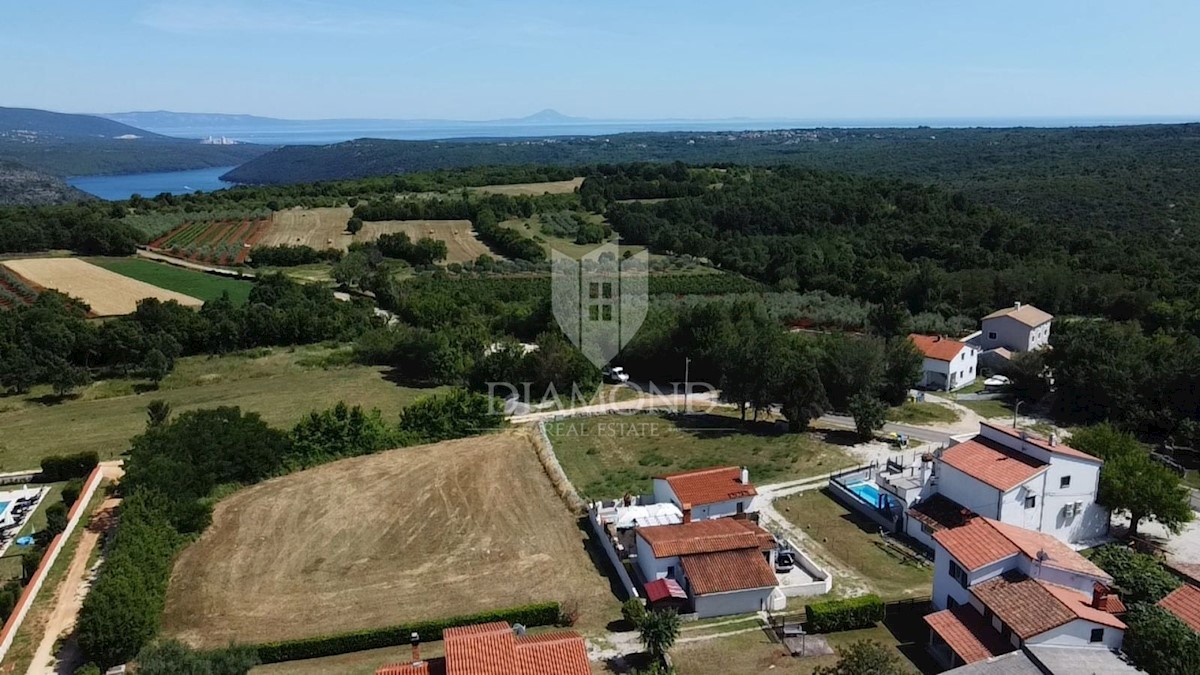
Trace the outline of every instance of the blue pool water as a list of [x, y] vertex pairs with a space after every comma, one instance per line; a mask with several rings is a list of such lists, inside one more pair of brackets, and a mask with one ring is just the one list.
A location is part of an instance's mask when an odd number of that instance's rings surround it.
[[8, 506], [10, 502], [2, 501], [0, 501], [0, 514], [3, 514]]
[[[881, 494], [877, 488], [873, 483], [866, 481], [856, 483], [845, 486], [864, 501], [873, 506], [881, 507]], [[892, 499], [891, 495], [885, 495], [889, 503]]]

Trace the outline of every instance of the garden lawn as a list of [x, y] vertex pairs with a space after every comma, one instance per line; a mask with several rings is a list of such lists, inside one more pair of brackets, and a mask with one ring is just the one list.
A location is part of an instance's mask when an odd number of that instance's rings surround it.
[[128, 448], [129, 439], [144, 430], [148, 403], [158, 398], [168, 402], [176, 413], [191, 409], [233, 406], [259, 413], [269, 424], [287, 429], [308, 412], [326, 409], [340, 402], [380, 409], [388, 421], [395, 421], [401, 408], [422, 396], [438, 393], [440, 389], [417, 389], [399, 386], [388, 380], [386, 368], [360, 366], [324, 367], [326, 357], [340, 352], [318, 347], [258, 350], [217, 357], [198, 356], [179, 359], [174, 370], [155, 391], [145, 381], [113, 380], [99, 382], [81, 391], [77, 397], [56, 404], [47, 388], [36, 388], [29, 396], [0, 396], [0, 472], [35, 469], [45, 456], [95, 450], [104, 460], [117, 457]]
[[966, 400], [958, 401], [958, 403], [974, 411], [982, 417], [991, 419], [996, 418], [1011, 418], [1013, 413], [1011, 406], [1004, 400], [994, 400]]
[[576, 488], [584, 498], [618, 498], [626, 493], [647, 494], [652, 490], [652, 477], [715, 466], [746, 466], [753, 482], [759, 485], [828, 473], [855, 464], [854, 460], [839, 448], [816, 439], [813, 435], [787, 433], [766, 422], [742, 422], [735, 416], [716, 414], [673, 417], [663, 414], [639, 414], [585, 417], [546, 422], [546, 430], [560, 463]]
[[886, 600], [929, 596], [932, 589], [932, 566], [917, 566], [905, 560], [882, 545], [877, 524], [843, 506], [823, 490], [812, 490], [776, 500], [773, 507], [824, 549], [827, 554], [859, 572], [880, 596]]
[[[814, 672], [817, 667], [834, 665], [838, 660], [837, 655], [794, 659], [781, 645], [774, 642], [762, 629], [702, 641], [680, 644], [670, 652], [678, 672], [690, 675], [749, 675], [768, 672], [783, 675], [806, 675]], [[872, 628], [822, 635], [834, 649], [861, 640], [873, 640], [896, 649], [896, 655], [902, 665], [915, 674], [919, 672], [899, 648], [904, 645], [885, 627], [881, 625]]]
[[221, 277], [216, 275], [171, 266], [167, 264], [132, 258], [95, 258], [88, 260], [96, 265], [116, 273], [166, 289], [185, 294], [207, 302], [220, 298], [223, 292], [227, 292], [234, 304], [240, 306], [246, 302], [253, 286], [251, 282]]

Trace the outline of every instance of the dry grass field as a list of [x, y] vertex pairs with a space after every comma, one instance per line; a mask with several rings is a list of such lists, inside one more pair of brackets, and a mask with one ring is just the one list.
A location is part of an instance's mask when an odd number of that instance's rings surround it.
[[165, 633], [202, 647], [296, 638], [465, 614], [545, 600], [578, 601], [582, 628], [599, 628], [620, 614], [608, 582], [589, 557], [586, 537], [555, 493], [535, 455], [525, 429], [344, 460], [249, 487], [219, 502], [210, 528], [180, 555], [172, 576], [163, 623]]
[[447, 262], [465, 262], [492, 252], [477, 237], [469, 220], [374, 221], [365, 223], [361, 231], [353, 236], [345, 232], [345, 225], [354, 212], [348, 207], [333, 208], [290, 209], [274, 213], [271, 225], [260, 243], [268, 246], [288, 244], [308, 246], [315, 249], [332, 248], [347, 249], [351, 242], [372, 242], [382, 234], [404, 232], [414, 240], [427, 237], [445, 242], [448, 249]]
[[152, 297], [165, 301], [174, 300], [185, 306], [198, 307], [204, 303], [199, 299], [168, 290], [112, 272], [79, 259], [71, 258], [37, 258], [5, 261], [4, 265], [23, 277], [44, 288], [53, 289], [86, 302], [91, 308], [93, 315], [100, 317], [128, 314], [134, 311], [139, 300]]
[[482, 186], [469, 188], [473, 191], [514, 196], [519, 195], [534, 195], [571, 193], [580, 187], [584, 181], [584, 177], [578, 177], [568, 180], [530, 183]]

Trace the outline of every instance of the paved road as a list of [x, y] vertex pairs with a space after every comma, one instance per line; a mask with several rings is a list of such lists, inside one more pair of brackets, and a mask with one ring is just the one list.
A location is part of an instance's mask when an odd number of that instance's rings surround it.
[[[883, 432], [903, 434], [913, 439], [927, 442], [940, 444], [948, 441], [952, 436], [960, 432], [949, 430], [895, 423], [886, 423], [883, 428]], [[852, 418], [838, 415], [823, 415], [818, 421], [835, 427], [853, 430], [855, 426]]]

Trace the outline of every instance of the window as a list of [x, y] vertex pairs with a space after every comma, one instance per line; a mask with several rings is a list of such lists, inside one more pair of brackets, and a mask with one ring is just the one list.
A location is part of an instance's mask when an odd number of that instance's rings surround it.
[[993, 340], [997, 339], [997, 333], [993, 331], [989, 331], [988, 334], [988, 339]]
[[947, 609], [952, 609], [960, 605], [951, 595], [947, 595], [947, 599], [946, 604]]
[[1091, 629], [1090, 640], [1091, 643], [1104, 642], [1104, 629], [1102, 628]]
[[1069, 487], [1071, 483], [1071, 476], [1062, 476], [1060, 479], [1060, 489], [1064, 489]]
[[921, 532], [927, 535], [932, 535], [933, 530], [928, 524], [922, 523], [921, 526]]
[[951, 577], [957, 581], [963, 589], [968, 587], [968, 577], [967, 572], [960, 567], [955, 561], [951, 560], [949, 563], [949, 573]]
[[1025, 508], [1029, 509], [1036, 507], [1036, 495], [1030, 495], [1025, 497]]

